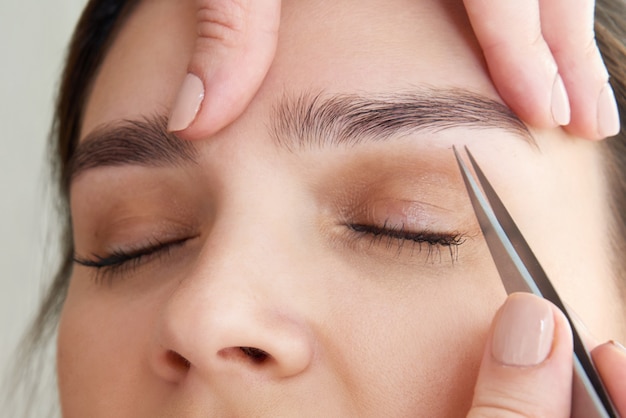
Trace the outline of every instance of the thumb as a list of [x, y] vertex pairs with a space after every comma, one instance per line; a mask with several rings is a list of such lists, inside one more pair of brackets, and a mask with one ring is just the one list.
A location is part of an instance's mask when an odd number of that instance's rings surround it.
[[570, 417], [573, 352], [571, 330], [563, 314], [549, 302], [534, 295], [523, 293], [517, 293], [510, 296], [495, 317], [484, 353], [475, 390], [472, 407], [468, 415], [469, 418], [488, 417]]
[[276, 48], [280, 15], [280, 0], [197, 0], [197, 31], [198, 35], [192, 57], [188, 67], [188, 72], [172, 109], [167, 130], [176, 132], [185, 139], [196, 139], [212, 135], [237, 118], [245, 109], [262, 83], [274, 57]]

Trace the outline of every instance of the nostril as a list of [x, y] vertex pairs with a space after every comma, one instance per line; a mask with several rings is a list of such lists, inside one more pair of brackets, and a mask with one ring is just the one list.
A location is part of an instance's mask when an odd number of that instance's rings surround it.
[[267, 360], [270, 357], [268, 353], [260, 349], [252, 347], [239, 347], [239, 349], [255, 363], [260, 364]]
[[167, 361], [175, 368], [181, 370], [186, 370], [190, 368], [190, 362], [185, 357], [174, 351], [170, 350], [166, 353]]

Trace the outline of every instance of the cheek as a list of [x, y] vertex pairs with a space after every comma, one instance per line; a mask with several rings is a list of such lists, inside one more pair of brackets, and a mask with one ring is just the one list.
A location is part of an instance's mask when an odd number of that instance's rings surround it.
[[[609, 192], [603, 173], [604, 162], [597, 143], [570, 137], [559, 130], [534, 132], [540, 151], [523, 164], [508, 164], [515, 169], [507, 172], [504, 168], [495, 166], [494, 175], [486, 174], [496, 179], [504, 173], [514, 175], [508, 189], [503, 182], [501, 196], [523, 234], [563, 301], [578, 314], [594, 336], [600, 341], [613, 338], [620, 333], [620, 324], [614, 319], [623, 315], [619, 310], [623, 303], [619, 299], [620, 292], [614, 279], [611, 258], [612, 252], [608, 222], [611, 210], [606, 203]], [[504, 163], [508, 160], [501, 158]]]
[[[273, 281], [274, 286], [293, 299], [293, 304], [313, 326], [321, 355], [312, 371], [314, 376], [333, 376], [327, 380], [316, 380], [310, 390], [341, 402], [353, 401], [359, 412], [356, 416], [458, 416], [458, 410], [468, 410], [486, 332], [493, 314], [504, 298], [504, 292], [481, 237], [473, 237], [473, 250], [460, 250], [460, 259], [454, 262], [421, 259], [416, 263], [383, 262], [376, 258], [368, 265], [360, 255], [353, 261], [323, 247], [316, 247], [307, 255], [315, 262], [290, 265], [288, 260], [301, 260], [294, 249], [286, 248], [284, 253], [294, 257], [280, 258], [280, 266], [271, 266], [274, 258], [259, 260], [259, 267], [275, 271], [272, 267], [295, 268], [288, 282]], [[172, 398], [172, 389], [152, 372], [149, 364], [160, 314], [177, 284], [175, 280], [164, 286], [146, 287], [129, 279], [112, 286], [94, 285], [88, 277], [79, 277], [76, 268], [65, 305], [59, 331], [59, 377], [64, 416], [107, 416], [113, 406], [128, 416], [158, 416], [138, 408], [164, 408]], [[215, 281], [227, 276], [212, 276]]]
[[88, 278], [74, 277], [62, 312], [57, 341], [57, 363], [59, 387], [63, 416], [71, 417], [88, 416], [95, 417], [110, 414], [111, 408], [122, 410], [127, 417], [138, 412], [137, 396], [149, 397], [155, 393], [154, 388], [150, 389], [154, 382], [150, 377], [146, 361], [149, 350], [151, 314], [145, 306], [141, 309], [134, 309], [141, 303], [126, 305], [107, 298], [88, 296], [94, 289], [76, 281], [88, 282]]
[[356, 404], [362, 407], [363, 416], [367, 415], [366, 411], [393, 411], [393, 416], [456, 416], [470, 407], [475, 382], [487, 332], [494, 314], [506, 296], [496, 271], [489, 258], [475, 261], [472, 268], [453, 267], [440, 277], [421, 276], [417, 267], [413, 277], [403, 277], [404, 273], [392, 272], [399, 280], [385, 286], [370, 286], [369, 281], [382, 278], [364, 278], [364, 273], [354, 274], [355, 281], [351, 290], [336, 289], [335, 295], [344, 295], [343, 299], [330, 295], [330, 301], [335, 308], [333, 316], [343, 320], [332, 322], [332, 336], [328, 337], [336, 345], [328, 353], [334, 366], [346, 380], [347, 392], [357, 399]]

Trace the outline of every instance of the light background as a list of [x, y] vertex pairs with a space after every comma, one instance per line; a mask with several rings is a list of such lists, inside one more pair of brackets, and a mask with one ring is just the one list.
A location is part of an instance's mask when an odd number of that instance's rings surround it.
[[[0, 292], [0, 377], [5, 378], [7, 368], [14, 360], [13, 350], [36, 310], [46, 282], [51, 277], [53, 262], [58, 250], [50, 231], [55, 223], [46, 194], [46, 187], [49, 183], [45, 152], [46, 141], [51, 119], [55, 91], [70, 35], [86, 0], [3, 0], [0, 4], [0, 125], [2, 138], [0, 144]], [[0, 408], [0, 416], [9, 416], [2, 413]]]

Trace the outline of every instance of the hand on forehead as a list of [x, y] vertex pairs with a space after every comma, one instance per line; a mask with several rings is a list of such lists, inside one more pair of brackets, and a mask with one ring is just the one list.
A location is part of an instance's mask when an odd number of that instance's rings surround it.
[[[572, 134], [596, 139], [614, 135], [619, 131], [619, 118], [614, 96], [599, 52], [595, 44], [593, 30], [594, 4], [592, 0], [579, 1], [573, 8], [569, 1], [536, 0], [525, 2], [474, 1], [466, 0], [465, 5], [487, 60], [490, 72], [500, 94], [509, 106], [527, 122], [537, 128], [565, 125]], [[197, 139], [215, 132], [229, 123], [243, 111], [261, 84], [274, 56], [279, 29], [281, 0], [267, 0], [243, 4], [229, 0], [215, 1], [198, 1], [198, 36], [186, 77], [171, 115], [169, 128], [189, 139]], [[388, 8], [409, 9], [409, 4], [377, 4], [379, 11]]]

